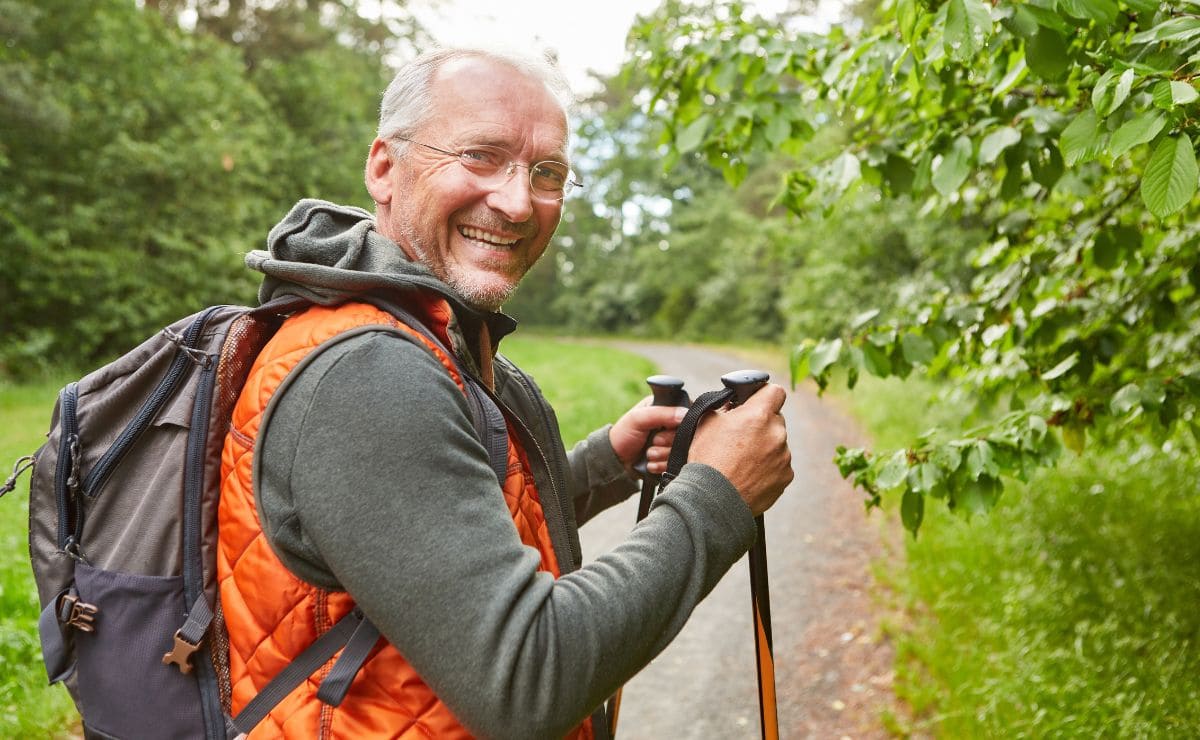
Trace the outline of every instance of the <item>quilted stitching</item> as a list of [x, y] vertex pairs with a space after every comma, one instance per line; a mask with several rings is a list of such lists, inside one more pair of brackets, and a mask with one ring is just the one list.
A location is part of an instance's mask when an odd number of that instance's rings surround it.
[[[378, 309], [362, 304], [346, 304], [335, 308], [314, 307], [289, 320], [258, 357], [233, 413], [233, 423], [223, 451], [218, 576], [231, 632], [230, 651], [236, 712], [292, 658], [354, 606], [348, 594], [324, 592], [299, 580], [280, 563], [269, 546], [256, 516], [251, 479], [254, 441], [267, 403], [288, 372], [321, 343], [352, 327], [384, 323], [408, 332], [432, 350], [460, 388], [464, 385], [451, 359], [417, 333]], [[333, 660], [279, 705], [253, 735], [311, 737], [343, 726], [361, 737], [364, 725], [373, 729], [368, 734], [393, 737], [469, 737], [450, 712], [389, 644], [374, 653], [356, 679], [345, 702], [337, 710], [323, 706], [314, 713], [318, 682]], [[543, 569], [560, 574], [525, 452], [515, 445], [516, 436], [510, 432], [504, 498], [524, 543], [540, 551]], [[422, 309], [436, 319], [434, 329], [448, 345], [445, 324], [451, 314], [444, 301], [430, 299]], [[355, 716], [353, 696], [364, 692], [374, 698]], [[377, 699], [388, 696], [392, 704], [384, 713]], [[262, 598], [262, 583], [270, 583], [271, 599]], [[581, 737], [590, 737], [590, 723], [581, 726]]]

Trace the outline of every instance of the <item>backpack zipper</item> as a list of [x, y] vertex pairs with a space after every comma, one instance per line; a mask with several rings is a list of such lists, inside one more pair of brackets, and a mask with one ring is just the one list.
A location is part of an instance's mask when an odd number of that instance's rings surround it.
[[150, 397], [142, 406], [133, 420], [129, 423], [88, 474], [82, 489], [89, 497], [96, 497], [118, 465], [144, 431], [148, 428], [161, 409], [178, 388], [190, 364], [194, 362], [203, 366], [211, 364], [211, 358], [206, 355], [203, 362], [197, 362], [195, 348], [202, 331], [210, 316], [222, 307], [214, 306], [206, 310], [191, 323], [176, 343], [178, 348], [171, 366]]
[[76, 413], [78, 393], [78, 384], [72, 381], [60, 391], [61, 434], [55, 476], [55, 492], [58, 515], [58, 548], [64, 551], [73, 538], [70, 526], [70, 506], [68, 486], [73, 459], [78, 452], [78, 431]]

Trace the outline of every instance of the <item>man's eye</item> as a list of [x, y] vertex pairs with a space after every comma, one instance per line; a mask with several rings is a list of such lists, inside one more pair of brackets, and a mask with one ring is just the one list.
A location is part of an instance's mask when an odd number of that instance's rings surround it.
[[543, 162], [535, 165], [532, 171], [533, 176], [538, 186], [547, 189], [561, 189], [564, 185], [567, 179], [567, 171], [565, 167], [554, 163]]
[[480, 148], [471, 148], [465, 150], [460, 154], [460, 158], [464, 165], [478, 169], [498, 169], [504, 166], [506, 157], [503, 153], [495, 150]]

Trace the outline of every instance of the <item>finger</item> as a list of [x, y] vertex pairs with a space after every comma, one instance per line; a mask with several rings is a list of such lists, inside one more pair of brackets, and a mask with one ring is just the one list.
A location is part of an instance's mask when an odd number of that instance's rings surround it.
[[778, 384], [771, 383], [764, 386], [748, 398], [741, 406], [746, 407], [763, 407], [771, 413], [777, 413], [781, 410], [786, 399], [786, 390]]

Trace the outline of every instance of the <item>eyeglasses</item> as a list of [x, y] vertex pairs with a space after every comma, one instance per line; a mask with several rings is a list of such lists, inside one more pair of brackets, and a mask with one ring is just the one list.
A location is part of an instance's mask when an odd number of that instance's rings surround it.
[[497, 187], [511, 179], [518, 167], [528, 169], [532, 196], [539, 200], [550, 202], [562, 201], [574, 188], [584, 185], [566, 164], [552, 160], [541, 161], [530, 165], [525, 165], [512, 160], [511, 154], [500, 148], [488, 145], [477, 145], [468, 147], [456, 152], [443, 149], [394, 134], [392, 138], [405, 141], [457, 159], [462, 166], [489, 187]]

